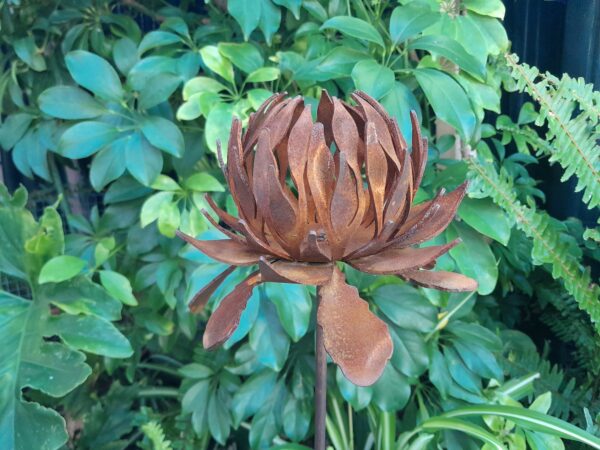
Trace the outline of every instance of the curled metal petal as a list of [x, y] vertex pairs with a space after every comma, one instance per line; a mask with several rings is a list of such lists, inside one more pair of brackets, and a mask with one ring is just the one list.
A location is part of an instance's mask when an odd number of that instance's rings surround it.
[[271, 261], [263, 257], [259, 263], [259, 268], [262, 276], [262, 280], [266, 282], [275, 282], [292, 283], [308, 285], [322, 285], [328, 282], [332, 275], [333, 267], [333, 263], [305, 263], [286, 261], [283, 260]]
[[457, 239], [447, 244], [438, 246], [433, 246], [422, 248], [404, 248], [400, 249], [390, 248], [376, 254], [348, 261], [348, 263], [358, 270], [372, 274], [387, 275], [400, 274], [408, 270], [419, 268], [426, 266], [447, 252], [452, 248], [460, 243], [460, 239]]
[[260, 273], [254, 272], [243, 281], [236, 286], [233, 291], [223, 298], [216, 310], [211, 314], [205, 331], [203, 337], [203, 347], [209, 350], [216, 348], [225, 342], [233, 333], [237, 328], [239, 324], [241, 315], [245, 308], [255, 286], [261, 282], [261, 278]]
[[189, 303], [188, 306], [189, 310], [193, 313], [200, 313], [204, 309], [210, 298], [216, 290], [223, 282], [236, 268], [236, 266], [230, 266], [220, 274], [213, 279], [196, 294]]
[[197, 248], [203, 253], [211, 258], [224, 263], [237, 266], [247, 266], [257, 264], [261, 254], [253, 250], [248, 246], [236, 241], [229, 239], [204, 241], [196, 239], [179, 231], [178, 230], [177, 235], [188, 243]]
[[467, 190], [468, 183], [466, 182], [450, 193], [446, 195], [440, 195], [433, 200], [430, 206], [416, 223], [412, 226], [404, 231], [400, 230], [399, 235], [390, 245], [394, 247], [406, 247], [422, 243], [435, 237], [445, 230], [454, 217], [459, 206]]
[[443, 271], [413, 270], [402, 272], [402, 277], [424, 287], [447, 291], [454, 292], [474, 291], [478, 288], [478, 282], [462, 274]]
[[336, 266], [330, 281], [320, 288], [320, 301], [317, 314], [317, 320], [323, 331], [325, 349], [335, 363], [339, 365], [346, 377], [353, 383], [360, 386], [367, 386], [372, 384], [379, 378], [392, 354], [393, 350], [393, 344], [386, 324], [369, 310], [368, 303], [359, 297], [357, 289], [347, 284], [341, 271]]

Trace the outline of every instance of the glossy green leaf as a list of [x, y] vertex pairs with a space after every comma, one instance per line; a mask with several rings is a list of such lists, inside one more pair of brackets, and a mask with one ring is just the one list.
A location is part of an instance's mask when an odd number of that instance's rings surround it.
[[215, 94], [227, 89], [226, 86], [214, 79], [202, 76], [200, 76], [191, 79], [185, 83], [183, 90], [183, 99], [188, 100], [193, 95], [202, 92], [211, 92]]
[[64, 314], [53, 318], [49, 322], [50, 330], [48, 335], [55, 334], [59, 336], [71, 347], [89, 352], [114, 358], [128, 358], [133, 352], [128, 340], [124, 337], [112, 323], [102, 318], [91, 316], [73, 316]]
[[465, 0], [464, 5], [467, 9], [481, 15], [484, 15], [494, 17], [498, 19], [503, 20], [506, 12], [504, 4], [501, 0]]
[[219, 43], [218, 48], [219, 52], [241, 70], [246, 73], [251, 73], [262, 67], [264, 63], [264, 59], [257, 47], [248, 43]]
[[182, 79], [179, 74], [169, 73], [158, 73], [150, 78], [146, 84], [139, 90], [139, 107], [146, 110], [156, 106], [164, 102], [166, 102], [182, 83]]
[[342, 396], [346, 401], [350, 403], [355, 410], [359, 411], [367, 407], [371, 401], [373, 394], [373, 389], [371, 386], [365, 387], [355, 385], [346, 378], [339, 367], [336, 370], [336, 382]]
[[10, 149], [21, 139], [28, 129], [34, 117], [33, 115], [26, 113], [15, 113], [7, 116], [0, 127], [0, 145], [6, 150]]
[[259, 0], [259, 2], [256, 6], [260, 5], [260, 18], [258, 26], [263, 33], [267, 45], [272, 46], [272, 36], [278, 31], [281, 21], [281, 10], [273, 4], [271, 0]]
[[26, 450], [41, 448], [52, 450], [60, 449], [66, 442], [68, 437], [64, 420], [58, 413], [39, 404], [25, 401], [21, 392], [24, 388], [39, 390], [53, 396], [62, 396], [69, 392], [84, 381], [92, 371], [84, 362], [84, 355], [55, 342], [44, 343], [42, 337], [44, 322], [44, 316], [48, 314], [47, 305], [39, 299], [28, 301], [4, 292], [0, 291], [0, 334], [3, 344], [0, 350], [0, 373], [3, 379], [2, 389], [0, 389], [0, 433], [3, 445], [16, 450]]
[[249, 439], [251, 448], [266, 448], [271, 445], [279, 430], [279, 427], [283, 418], [283, 410], [286, 392], [285, 384], [280, 380], [276, 385], [268, 399], [259, 410], [252, 420]]
[[373, 393], [373, 403], [379, 407], [382, 411], [395, 411], [403, 409], [410, 397], [411, 389], [407, 378], [395, 369], [392, 365], [388, 363], [382, 375], [376, 383], [372, 385]]
[[68, 53], [65, 58], [66, 65], [73, 79], [81, 86], [91, 91], [96, 95], [107, 100], [114, 100], [119, 101], [123, 95], [123, 91], [119, 77], [113, 67], [104, 59], [92, 53], [82, 50], [77, 50]]
[[412, 126], [410, 116], [410, 111], [415, 111], [418, 117], [421, 118], [421, 108], [415, 96], [409, 87], [403, 83], [396, 81], [391, 89], [380, 101], [389, 114], [397, 121], [403, 136], [407, 142], [411, 142], [412, 138]]
[[433, 330], [437, 323], [437, 310], [418, 290], [407, 284], [392, 284], [379, 287], [372, 294], [373, 301], [390, 320], [400, 327], [406, 329], [425, 332]]
[[486, 73], [486, 69], [485, 65], [472, 56], [455, 40], [443, 35], [425, 35], [410, 42], [407, 49], [418, 50], [425, 50], [448, 59], [457, 65], [463, 70], [471, 75], [481, 81], [485, 81]]
[[113, 58], [116, 66], [122, 74], [127, 75], [133, 66], [140, 60], [137, 51], [137, 47], [134, 41], [126, 37], [124, 37], [116, 41], [113, 47]]
[[58, 153], [66, 157], [74, 159], [78, 159], [87, 157], [93, 154], [118, 138], [121, 134], [116, 127], [108, 123], [95, 121], [85, 121], [77, 124], [71, 127], [64, 132], [61, 137], [58, 144]]
[[249, 334], [249, 341], [252, 348], [258, 356], [259, 362], [265, 366], [277, 371], [281, 370], [287, 358], [290, 344], [289, 338], [280, 323], [274, 304], [268, 301], [262, 301], [260, 305], [260, 311], [255, 323]]
[[124, 304], [132, 306], [136, 306], [138, 304], [137, 300], [133, 294], [131, 285], [129, 279], [123, 275], [117, 272], [109, 270], [104, 270], [99, 272], [100, 278], [102, 284], [109, 294], [121, 301]]
[[120, 138], [110, 144], [98, 152], [93, 159], [90, 168], [90, 180], [95, 190], [100, 191], [109, 183], [117, 179], [124, 173], [126, 168], [123, 162], [125, 154], [125, 144], [128, 138]]
[[351, 76], [357, 89], [365, 92], [377, 100], [388, 94], [394, 86], [394, 74], [392, 70], [380, 64], [373, 60], [364, 60], [358, 62], [354, 67], [352, 71]]
[[439, 14], [435, 13], [430, 9], [421, 5], [408, 3], [410, 4], [398, 6], [393, 10], [390, 20], [389, 30], [392, 39], [394, 43], [400, 43], [414, 36], [435, 23], [439, 18]]
[[458, 216], [477, 231], [499, 242], [504, 245], [507, 245], [510, 238], [511, 230], [512, 226], [505, 212], [489, 199], [472, 199], [467, 197], [463, 199], [458, 210]]
[[260, 20], [261, 12], [261, 0], [255, 0], [251, 1], [245, 0], [229, 0], [227, 3], [227, 10], [234, 18], [240, 26], [244, 35], [244, 39], [247, 40], [252, 32], [257, 28]]
[[267, 283], [265, 286], [265, 294], [268, 299], [275, 304], [279, 318], [284, 329], [294, 342], [296, 342], [305, 335], [308, 329], [312, 307], [312, 300], [307, 288], [302, 285], [282, 283]]
[[140, 55], [151, 49], [168, 45], [183, 41], [182, 40], [181, 37], [176, 34], [170, 32], [159, 30], [155, 30], [157, 31], [152, 31], [146, 34], [140, 43], [138, 49]]
[[51, 116], [62, 119], [73, 120], [93, 118], [108, 112], [102, 105], [86, 92], [76, 87], [70, 86], [54, 86], [41, 93], [38, 99], [40, 108], [43, 112]]
[[231, 427], [231, 418], [227, 406], [229, 402], [229, 395], [222, 387], [213, 391], [209, 399], [207, 407], [208, 427], [213, 438], [222, 445], [224, 445], [229, 435]]
[[184, 185], [188, 188], [195, 191], [202, 192], [223, 192], [226, 190], [223, 186], [216, 178], [209, 174], [205, 172], [201, 172], [195, 174], [191, 176], [185, 180]]
[[390, 362], [394, 365], [395, 368], [407, 376], [418, 377], [426, 371], [429, 363], [429, 358], [424, 337], [421, 333], [400, 328], [389, 324], [388, 328], [393, 341], [394, 351]]
[[142, 123], [142, 132], [147, 140], [155, 147], [177, 157], [182, 157], [184, 150], [184, 137], [180, 130], [173, 122], [158, 116], [149, 116], [144, 119]]
[[306, 438], [310, 426], [313, 413], [313, 407], [312, 402], [309, 402], [308, 399], [299, 399], [294, 396], [290, 395], [283, 409], [283, 428], [286, 435], [287, 436], [294, 441], [301, 441]]
[[449, 240], [452, 240], [459, 236], [463, 242], [450, 250], [450, 254], [456, 262], [458, 267], [463, 274], [475, 279], [478, 283], [478, 293], [482, 295], [486, 295], [492, 292], [496, 285], [498, 277], [498, 266], [494, 255], [485, 239], [471, 228], [461, 223], [453, 223], [448, 228], [446, 233]]
[[456, 351], [451, 347], [446, 347], [444, 350], [444, 356], [450, 373], [455, 382], [463, 388], [475, 394], [479, 394], [481, 391], [481, 381], [464, 363], [462, 359]]
[[42, 268], [39, 277], [39, 283], [42, 284], [52, 282], [56, 283], [68, 280], [79, 274], [87, 265], [86, 261], [78, 257], [67, 255], [62, 255], [51, 259]]
[[449, 75], [441, 71], [428, 68], [416, 69], [414, 72], [415, 76], [437, 116], [451, 125], [466, 139], [470, 139], [475, 129], [476, 119], [468, 98], [462, 87]]
[[[219, 103], [211, 109], [206, 120], [205, 129], [205, 139], [208, 146], [211, 151], [216, 154], [217, 150], [217, 141], [220, 141], [222, 149], [226, 149], [228, 144], [229, 136], [229, 132], [233, 118], [233, 109], [231, 105], [227, 104]], [[225, 150], [223, 154], [224, 159], [227, 153]]]
[[181, 213], [177, 203], [168, 203], [166, 202], [161, 204], [157, 223], [160, 233], [170, 238], [174, 238], [178, 229], [179, 229], [181, 221]]
[[139, 132], [135, 132], [126, 138], [128, 141], [125, 148], [125, 162], [129, 173], [141, 183], [149, 186], [160, 173], [163, 165], [163, 158], [160, 150], [150, 144], [146, 138]]
[[46, 70], [47, 66], [44, 58], [40, 49], [37, 47], [33, 36], [28, 36], [17, 40], [16, 40], [13, 45], [15, 52], [19, 58], [35, 71], [40, 72]]
[[140, 217], [140, 223], [143, 228], [157, 219], [160, 213], [161, 205], [165, 203], [171, 202], [174, 194], [171, 192], [159, 192], [147, 198], [144, 203], [141, 210]]
[[267, 401], [275, 387], [277, 376], [276, 372], [269, 369], [265, 369], [254, 374], [244, 382], [240, 388], [236, 392], [232, 401], [232, 408], [233, 424], [237, 427], [245, 419], [255, 414], [263, 404]]
[[384, 43], [382, 38], [378, 31], [369, 23], [359, 18], [347, 16], [338, 16], [328, 19], [321, 27], [322, 30], [329, 29], [333, 29], [349, 36], [359, 39], [375, 43], [384, 48]]
[[250, 73], [246, 79], [246, 82], [251, 83], [255, 83], [266, 82], [276, 80], [280, 76], [280, 72], [278, 68], [272, 67], [262, 67]]
[[211, 70], [226, 80], [233, 84], [234, 82], [234, 76], [233, 67], [230, 61], [223, 56], [219, 51], [217, 46], [205, 46], [200, 50], [200, 54], [205, 65]]

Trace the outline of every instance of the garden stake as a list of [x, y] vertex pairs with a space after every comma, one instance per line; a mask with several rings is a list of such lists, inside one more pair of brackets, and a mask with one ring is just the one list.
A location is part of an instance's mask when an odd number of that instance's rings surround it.
[[[324, 344], [322, 327], [316, 323], [315, 332], [315, 369], [316, 373], [315, 392], [315, 425], [314, 448], [317, 450], [325, 450], [326, 446], [326, 428], [327, 374], [327, 357]], [[316, 295], [317, 301], [317, 305], [320, 301], [320, 289], [318, 286]]]
[[326, 351], [352, 384], [370, 386], [380, 377], [394, 349], [386, 324], [369, 310], [369, 304], [360, 298], [357, 288], [347, 284], [337, 262], [343, 262], [362, 272], [381, 275], [396, 275], [422, 286], [450, 291], [474, 291], [477, 287], [476, 281], [461, 274], [431, 270], [437, 259], [461, 241], [455, 240], [446, 244], [417, 248], [419, 244], [440, 234], [452, 220], [467, 188], [466, 182], [447, 195], [443, 189], [431, 200], [415, 205], [411, 204], [422, 179], [427, 157], [427, 139], [421, 136], [416, 114], [412, 113], [412, 148], [410, 152], [397, 124], [374, 99], [362, 92], [351, 94], [355, 107], [323, 92], [314, 123], [310, 107], [299, 97], [286, 99], [283, 93], [273, 95], [251, 115], [245, 133], [237, 118], [232, 123], [225, 164], [219, 148], [219, 161], [240, 216], [236, 218], [220, 208], [207, 195], [207, 201], [220, 221], [203, 211], [207, 220], [228, 238], [204, 242], [179, 232], [180, 237], [214, 259], [230, 266], [197, 293], [190, 303], [192, 312], [201, 311], [220, 284], [239, 266], [259, 266], [221, 300], [210, 317], [203, 336], [203, 346], [210, 350], [224, 343], [236, 329], [254, 287], [265, 282], [293, 283], [317, 286], [315, 437], [315, 449], [325, 449], [326, 385]]

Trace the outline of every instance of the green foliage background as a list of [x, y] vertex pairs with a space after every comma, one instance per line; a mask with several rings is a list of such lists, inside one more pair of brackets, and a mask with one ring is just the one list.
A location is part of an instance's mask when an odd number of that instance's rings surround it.
[[[410, 143], [410, 110], [415, 110], [430, 144], [428, 168], [416, 201], [430, 199], [441, 187], [451, 190], [469, 178], [471, 186], [454, 222], [436, 243], [461, 237], [464, 243], [439, 260], [437, 268], [465, 273], [480, 282], [476, 295], [450, 294], [411, 286], [394, 277], [371, 277], [346, 268], [347, 278], [390, 327], [395, 353], [381, 380], [368, 389], [352, 386], [332, 364], [329, 368], [328, 438], [335, 449], [561, 449], [586, 444], [600, 449], [600, 385], [599, 291], [587, 266], [599, 260], [598, 228], [585, 229], [576, 218], [561, 222], [543, 212], [544, 195], [526, 169], [543, 157], [560, 164], [567, 178], [575, 176], [589, 208], [599, 207], [598, 92], [581, 80], [554, 77], [518, 63], [502, 25], [504, 6], [500, 0], [234, 0], [213, 2], [0, 0], [1, 42], [0, 98], [2, 165], [13, 164], [32, 189], [10, 192], [0, 183], [0, 447], [10, 449], [112, 449], [305, 448], [312, 442], [314, 289], [293, 285], [267, 284], [254, 291], [238, 329], [221, 350], [207, 354], [199, 343], [208, 313], [192, 316], [186, 302], [224, 267], [173, 238], [177, 229], [207, 238], [219, 236], [202, 215], [207, 192], [231, 213], [235, 211], [216, 160], [217, 140], [226, 147], [230, 122], [235, 115], [244, 121], [271, 93], [285, 90], [315, 106], [323, 89], [344, 99], [357, 88], [378, 99], [398, 123]], [[502, 94], [524, 89], [535, 101], [524, 106], [516, 123], [500, 112]], [[215, 294], [209, 310], [245, 275], [238, 270]], [[53, 193], [42, 214], [35, 210], [40, 186]], [[82, 198], [93, 191], [97, 201], [90, 206]], [[527, 336], [537, 326], [547, 331]]]

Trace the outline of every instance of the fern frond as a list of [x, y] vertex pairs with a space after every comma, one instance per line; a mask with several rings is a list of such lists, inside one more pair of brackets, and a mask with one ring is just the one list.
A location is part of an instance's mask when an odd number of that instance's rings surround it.
[[537, 125], [548, 124], [546, 139], [551, 144], [551, 150], [546, 146], [539, 146], [538, 151], [549, 156], [549, 162], [558, 162], [564, 170], [562, 182], [575, 175], [577, 179], [576, 192], [583, 191], [583, 199], [590, 209], [600, 205], [600, 146], [596, 143], [600, 137], [599, 115], [600, 96], [590, 85], [586, 85], [582, 80], [574, 80], [566, 75], [559, 79], [549, 74], [541, 74], [538, 69], [523, 63], [519, 64], [517, 55], [506, 54], [506, 60], [518, 90], [530, 94], [540, 107], [539, 115], [536, 121]]
[[156, 421], [151, 421], [141, 426], [142, 431], [146, 437], [150, 441], [152, 446], [152, 450], [173, 450], [172, 446], [170, 441], [166, 440], [164, 432], [161, 425]]
[[546, 347], [543, 356], [539, 354], [533, 343], [527, 338], [526, 342], [519, 344], [520, 339], [514, 342], [509, 338], [504, 351], [505, 355], [502, 361], [503, 368], [510, 378], [518, 378], [533, 373], [541, 374], [534, 383], [534, 396], [550, 391], [552, 395], [552, 404], [549, 412], [565, 420], [575, 418], [575, 422], [581, 426], [585, 426], [585, 419], [583, 415], [583, 409], [588, 407], [596, 414], [600, 409], [600, 402], [594, 398], [592, 390], [588, 386], [583, 387], [579, 386], [575, 378], [568, 377], [558, 365], [552, 365], [544, 355], [548, 352]]
[[489, 197], [499, 206], [504, 209], [519, 229], [533, 241], [532, 258], [535, 265], [549, 264], [553, 278], [561, 280], [565, 288], [574, 298], [581, 309], [588, 313], [597, 330], [600, 332], [600, 287], [592, 283], [589, 268], [585, 268], [581, 265], [577, 256], [573, 255], [571, 248], [554, 228], [550, 216], [520, 202], [515, 193], [512, 179], [503, 168], [499, 174], [491, 161], [481, 161], [477, 157], [469, 159], [470, 177], [472, 181], [472, 190], [479, 191], [479, 195]]

